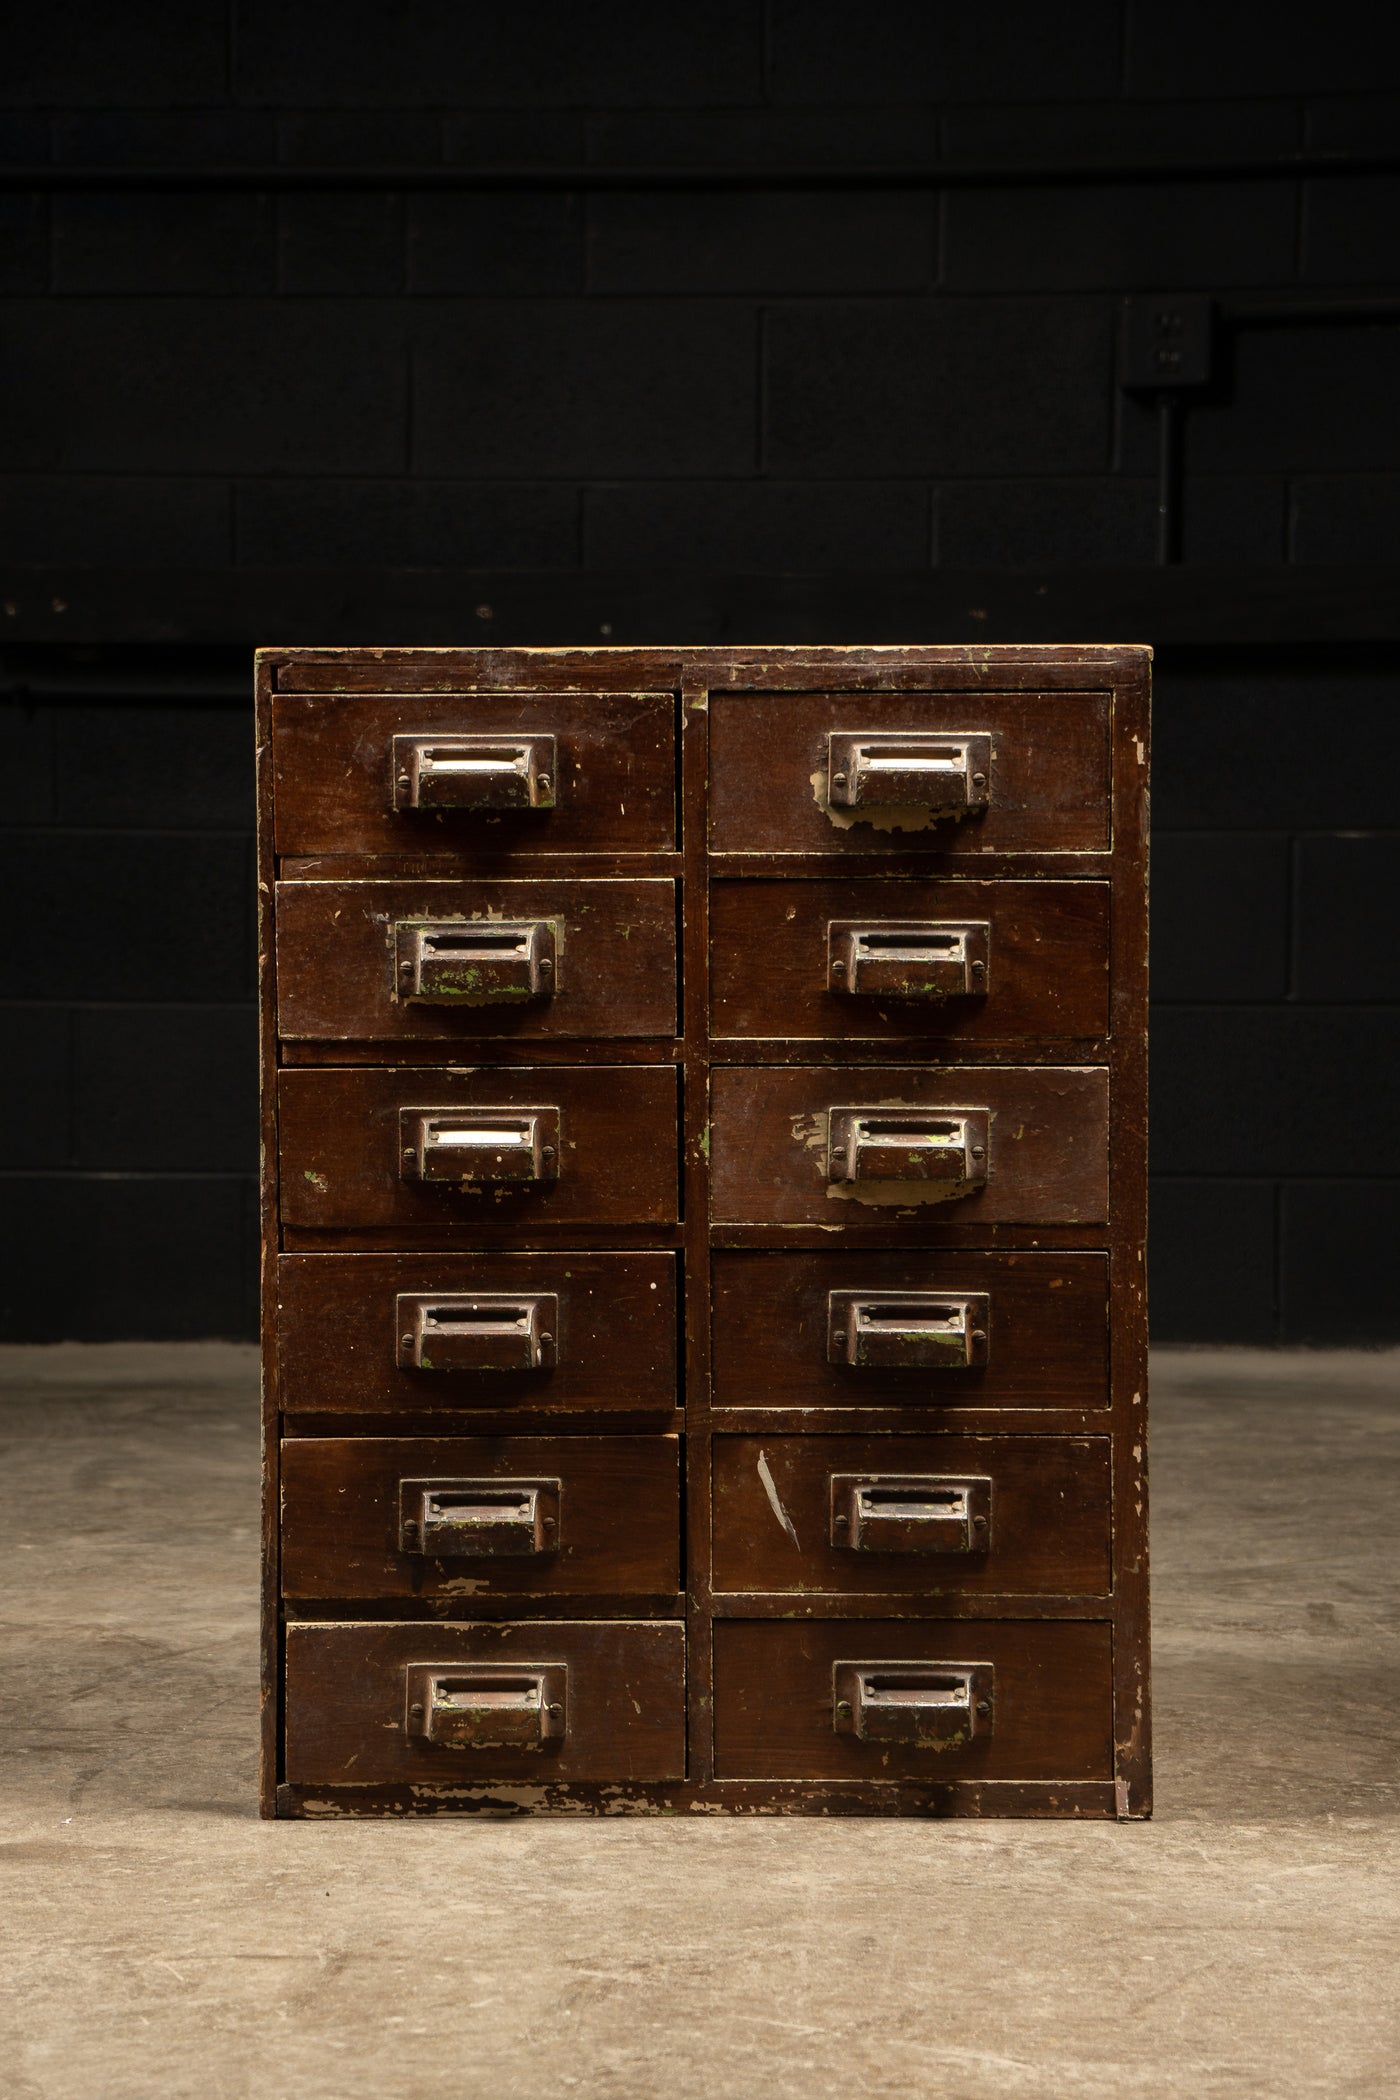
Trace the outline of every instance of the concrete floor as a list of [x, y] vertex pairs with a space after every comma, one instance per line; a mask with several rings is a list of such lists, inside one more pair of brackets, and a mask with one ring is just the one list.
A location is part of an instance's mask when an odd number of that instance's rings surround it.
[[402, 2100], [563, 2093], [606, 2100], [810, 2100], [814, 2094], [975, 2096], [1382, 2095], [1400, 2090], [1400, 1582], [1400, 1357], [1173, 1354], [1156, 1361], [1154, 1454], [1159, 1812], [1149, 1826], [821, 1822], [260, 1824], [254, 1813], [256, 1429], [251, 1353], [202, 1345], [0, 1351], [0, 1491], [7, 1562], [0, 1752], [0, 2093], [8, 2100]]

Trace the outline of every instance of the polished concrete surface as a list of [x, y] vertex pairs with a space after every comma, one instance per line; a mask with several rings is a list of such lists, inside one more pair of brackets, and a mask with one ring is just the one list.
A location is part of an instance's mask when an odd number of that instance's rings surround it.
[[720, 1820], [260, 1824], [254, 1810], [256, 1475], [254, 1368], [249, 1351], [213, 1345], [0, 1350], [0, 1491], [6, 1564], [0, 1803], [0, 2092], [6, 2100], [406, 2100], [561, 2093], [604, 2100], [811, 2100], [811, 2096], [1189, 2096], [1384, 2095], [1400, 2090], [1400, 1583], [1400, 1357], [1178, 1353], [1156, 1359], [1154, 1447], [1158, 1820], [1129, 1826]]

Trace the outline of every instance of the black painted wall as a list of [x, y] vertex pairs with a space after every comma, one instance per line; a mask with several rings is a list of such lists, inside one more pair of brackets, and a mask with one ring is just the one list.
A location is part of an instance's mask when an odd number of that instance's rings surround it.
[[[162, 571], [316, 567], [880, 572], [1149, 564], [1155, 552], [1155, 416], [1115, 384], [1118, 306], [1129, 292], [1206, 292], [1227, 307], [1393, 293], [1400, 251], [1400, 177], [1391, 169], [1259, 173], [1288, 153], [1393, 156], [1400, 118], [1390, 10], [1142, 0], [940, 6], [936, 0], [721, 0], [692, 9], [577, 1], [193, 0], [185, 8], [78, 0], [12, 24], [0, 84], [0, 155], [22, 174], [0, 199], [6, 315], [0, 337], [0, 565]], [[8, 659], [0, 724], [8, 1001], [0, 1008], [7, 1100], [20, 1106], [1, 1132], [0, 1331], [14, 1338], [246, 1334], [254, 1321], [251, 728], [236, 658], [214, 651], [157, 662], [56, 649]], [[1154, 1326], [1159, 1339], [1400, 1340], [1396, 940], [1400, 671], [1392, 650], [1169, 650], [1160, 663], [1154, 883]], [[1232, 332], [1212, 387], [1186, 418], [1183, 557], [1189, 567], [1400, 561], [1400, 333], [1363, 318]], [[497, 166], [755, 170], [737, 190], [413, 190], [415, 173]], [[855, 175], [947, 162], [964, 171], [952, 188], [859, 189]], [[197, 186], [242, 170], [318, 171], [319, 188]], [[190, 187], [120, 188], [132, 169], [189, 171]], [[68, 190], [37, 173], [107, 168], [115, 182]], [[829, 190], [765, 187], [793, 169], [830, 171]], [[465, 602], [460, 639], [491, 638]]]

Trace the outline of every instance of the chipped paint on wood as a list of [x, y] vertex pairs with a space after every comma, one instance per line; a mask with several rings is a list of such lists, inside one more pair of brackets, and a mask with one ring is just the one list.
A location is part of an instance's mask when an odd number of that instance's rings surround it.
[[760, 1448], [757, 1461], [757, 1472], [770, 1506], [783, 1529], [791, 1539], [794, 1546], [800, 1551], [800, 1542], [794, 1525], [783, 1505], [764, 1451]]

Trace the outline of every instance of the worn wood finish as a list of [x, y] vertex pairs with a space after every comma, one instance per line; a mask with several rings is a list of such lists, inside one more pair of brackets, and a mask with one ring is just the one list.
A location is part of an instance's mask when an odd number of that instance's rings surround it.
[[[994, 851], [1105, 852], [1110, 843], [1108, 785], [1110, 702], [1108, 691], [1053, 698], [1044, 693], [1011, 694], [983, 681], [965, 680], [952, 692], [933, 689], [896, 696], [849, 691], [716, 695], [711, 704], [711, 844], [715, 850], [805, 853], [853, 858], [897, 849], [915, 862], [955, 861]], [[827, 737], [830, 732], [990, 732], [993, 804], [984, 814], [933, 821], [922, 811], [884, 811], [856, 822], [856, 811], [832, 811], [826, 799]]]
[[[902, 1409], [953, 1427], [989, 1427], [992, 1411], [1047, 1408], [1106, 1409], [1109, 1403], [1108, 1265], [1103, 1254], [874, 1251], [854, 1247], [801, 1253], [720, 1249], [713, 1254], [713, 1403], [715, 1408]], [[835, 1290], [984, 1293], [990, 1298], [987, 1363], [972, 1368], [893, 1369], [828, 1362], [827, 1297]]]
[[[506, 1436], [483, 1438], [304, 1438], [288, 1440], [282, 1453], [283, 1585], [288, 1599], [424, 1597], [469, 1606], [473, 1599], [674, 1595], [680, 1579], [678, 1439], [671, 1437]], [[558, 1528], [547, 1553], [440, 1557], [402, 1550], [399, 1482], [405, 1478], [515, 1480], [539, 1477], [559, 1480]]]
[[[1107, 1623], [937, 1620], [911, 1622], [846, 1618], [834, 1620], [719, 1622], [714, 1628], [716, 1775], [733, 1779], [891, 1780], [980, 1778], [987, 1780], [1085, 1781], [1110, 1777], [1113, 1757], [1112, 1635]], [[841, 1736], [833, 1726], [833, 1666], [838, 1662], [990, 1662], [996, 1675], [991, 1733], [967, 1743], [939, 1749]]]
[[[462, 1238], [518, 1238], [535, 1230], [589, 1223], [665, 1224], [676, 1217], [676, 1075], [671, 1067], [585, 1067], [368, 1068], [282, 1071], [278, 1089], [283, 1223], [344, 1230], [366, 1227], [422, 1228]], [[400, 1168], [400, 1111], [406, 1108], [444, 1109], [515, 1105], [558, 1107], [562, 1132], [558, 1181], [523, 1190], [472, 1193], [469, 1188], [404, 1180]]]
[[[1108, 1218], [1108, 1075], [1104, 1070], [1075, 1068], [965, 1068], [943, 1076], [918, 1066], [848, 1066], [838, 1070], [715, 1068], [712, 1074], [710, 1138], [715, 1221], [812, 1224], [851, 1231], [897, 1223], [924, 1231], [945, 1223], [980, 1227], [1002, 1223], [1100, 1224]], [[897, 1184], [878, 1199], [837, 1187], [828, 1181], [828, 1110], [835, 1107], [990, 1111], [987, 1186], [944, 1201], [907, 1202]]]
[[565, 1783], [521, 1785], [279, 1785], [274, 1797], [276, 1815], [317, 1819], [331, 1817], [401, 1818], [407, 1814], [454, 1815], [493, 1821], [540, 1815], [647, 1817], [702, 1814], [816, 1817], [849, 1816], [923, 1819], [1113, 1820], [1122, 1816], [1121, 1798], [1111, 1781], [892, 1780], [827, 1782], [818, 1780], [743, 1782], [716, 1779], [705, 1783], [578, 1786]]
[[[669, 880], [496, 882], [473, 879], [448, 882], [282, 882], [277, 891], [278, 1025], [282, 1037], [329, 1044], [334, 1057], [342, 1040], [395, 1044], [468, 1042], [498, 1037], [516, 1040], [669, 1036], [676, 1028], [675, 884]], [[496, 1007], [417, 1003], [398, 996], [395, 975], [395, 928], [416, 921], [471, 928], [500, 919], [551, 922], [558, 943], [551, 993]]]
[[[1143, 1374], [1146, 651], [1072, 648], [275, 650], [259, 661], [264, 942], [267, 1533], [265, 1809], [281, 1814], [757, 1813], [1133, 1816], [1149, 1813]], [[580, 908], [600, 895], [667, 899], [584, 1016], [566, 993], [509, 1023], [402, 1017], [369, 892], [426, 898], [445, 920], [559, 897], [567, 965], [595, 935]], [[385, 1502], [450, 1459], [460, 1479], [536, 1479], [547, 1511], [553, 1487], [650, 1478], [662, 1451], [679, 1455], [685, 1490], [609, 1526], [600, 1494], [586, 1555], [498, 1558], [468, 1595], [394, 1529]], [[989, 1112], [990, 1185], [944, 1204], [864, 1204], [825, 1195], [824, 1111], [907, 1103]], [[956, 824], [887, 812], [841, 824], [824, 807], [828, 732], [987, 734], [991, 807]], [[992, 991], [922, 1015], [827, 991], [827, 924], [914, 916], [988, 925]], [[399, 1109], [478, 1105], [558, 1109], [565, 1172], [527, 1194], [474, 1195], [399, 1179]], [[556, 1294], [563, 1358], [551, 1369], [437, 1374], [398, 1368], [396, 1298], [519, 1286]], [[410, 1668], [489, 1658], [570, 1675], [564, 1737], [529, 1752], [428, 1748], [408, 1714]], [[559, 806], [516, 816], [392, 812], [393, 735], [556, 737]], [[954, 1371], [833, 1362], [832, 1290], [975, 1299], [985, 1362]], [[994, 1668], [991, 1739], [940, 1749], [878, 1736], [917, 1661]], [[922, 1481], [968, 1482], [965, 1519], [990, 1511], [992, 1548], [951, 1558], [953, 1496], [931, 1502], [938, 1552], [907, 1494], [852, 1502], [852, 1480]], [[833, 1668], [862, 1660], [875, 1669], [867, 1740], [836, 1710]], [[862, 1527], [873, 1552], [835, 1544], [832, 1474]], [[927, 1699], [915, 1732], [948, 1732]]]
[[[910, 1436], [780, 1436], [715, 1436], [712, 1447], [714, 1578], [716, 1591], [818, 1593], [823, 1599], [858, 1598], [866, 1611], [877, 1597], [1045, 1594], [1107, 1596], [1111, 1584], [1109, 1438]], [[986, 1550], [932, 1553], [860, 1551], [832, 1542], [831, 1475], [887, 1479], [926, 1476], [931, 1479], [984, 1478], [990, 1482]]]
[[[487, 672], [485, 691], [419, 692], [410, 700], [362, 692], [325, 698], [278, 695], [272, 713], [278, 854], [446, 854], [511, 858], [586, 853], [665, 851], [674, 844], [674, 700], [670, 692], [591, 691], [571, 697], [552, 692], [547, 698], [496, 689]], [[560, 776], [553, 810], [527, 813], [394, 812], [391, 806], [392, 740], [396, 734], [528, 732], [556, 734]]]
[[[1109, 1025], [1109, 885], [1089, 882], [1031, 883], [904, 879], [895, 881], [717, 881], [710, 888], [712, 1027], [715, 1037], [862, 1042], [928, 1038], [935, 1063], [945, 1039], [973, 1056], [985, 1043], [1106, 1038]], [[985, 995], [887, 999], [832, 990], [828, 981], [828, 925], [852, 921], [894, 926], [900, 922], [983, 923], [990, 926], [989, 988]]]
[[[473, 1254], [283, 1254], [277, 1266], [277, 1324], [282, 1343], [282, 1404], [288, 1414], [420, 1413], [426, 1410], [613, 1413], [671, 1408], [676, 1394], [676, 1256], [671, 1254], [496, 1253]], [[395, 1302], [401, 1293], [449, 1297], [551, 1291], [558, 1300], [558, 1330], [552, 1363], [537, 1370], [423, 1370], [397, 1362]]]
[[[357, 1622], [292, 1624], [286, 1633], [286, 1779], [294, 1784], [319, 1785], [415, 1782], [431, 1785], [487, 1782], [539, 1786], [577, 1780], [602, 1785], [683, 1778], [685, 1766], [684, 1629], [677, 1621], [541, 1622], [416, 1624]], [[535, 1749], [446, 1747], [411, 1739], [406, 1726], [405, 1672], [411, 1664], [486, 1663], [520, 1669], [563, 1664], [567, 1670], [567, 1731], [560, 1742]]]

